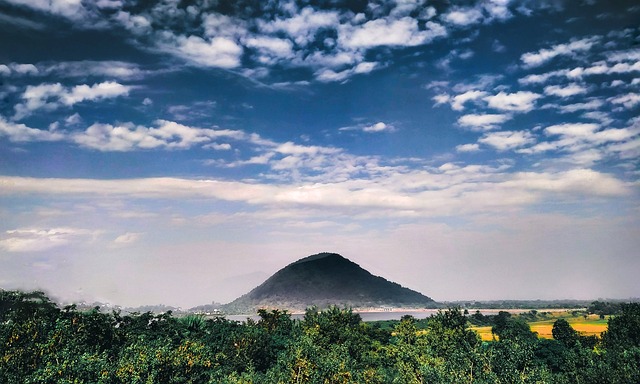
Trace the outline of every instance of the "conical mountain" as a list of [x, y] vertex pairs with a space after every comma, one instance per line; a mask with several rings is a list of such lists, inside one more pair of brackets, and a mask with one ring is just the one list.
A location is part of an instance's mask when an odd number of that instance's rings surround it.
[[262, 307], [295, 310], [303, 310], [310, 306], [326, 307], [330, 305], [346, 306], [355, 308], [388, 306], [397, 307], [435, 307], [436, 303], [431, 298], [370, 273], [355, 263], [335, 253], [320, 253], [299, 260], [278, 271], [263, 283], [246, 294], [225, 306], [229, 312], [251, 311]]

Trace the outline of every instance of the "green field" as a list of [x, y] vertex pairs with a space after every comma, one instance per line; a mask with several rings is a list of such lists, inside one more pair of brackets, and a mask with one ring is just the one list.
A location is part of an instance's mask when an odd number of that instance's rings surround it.
[[[540, 338], [552, 339], [552, 328], [555, 321], [561, 318], [565, 319], [577, 331], [582, 335], [587, 336], [593, 335], [600, 336], [601, 333], [607, 330], [607, 319], [601, 319], [596, 315], [590, 315], [586, 317], [573, 315], [568, 312], [565, 311], [561, 312], [552, 312], [543, 320], [527, 321], [533, 332], [537, 332]], [[491, 331], [491, 326], [469, 327], [478, 333], [483, 341], [492, 341], [494, 336]]]

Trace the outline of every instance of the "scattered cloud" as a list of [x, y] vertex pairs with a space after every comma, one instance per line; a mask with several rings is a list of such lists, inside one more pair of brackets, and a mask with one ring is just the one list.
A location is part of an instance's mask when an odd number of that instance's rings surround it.
[[445, 94], [441, 94], [437, 95], [433, 98], [436, 102], [435, 106], [446, 103], [449, 103], [452, 109], [457, 111], [461, 111], [465, 109], [465, 105], [467, 102], [479, 100], [487, 95], [487, 93], [483, 91], [475, 90], [470, 90], [463, 93], [453, 96]]
[[28, 116], [36, 110], [43, 109], [46, 111], [53, 111], [63, 106], [70, 107], [78, 103], [85, 101], [93, 101], [118, 97], [121, 96], [127, 96], [132, 88], [131, 86], [126, 86], [116, 82], [107, 81], [90, 86], [85, 84], [72, 87], [71, 88], [65, 87], [59, 83], [47, 84], [43, 84], [35, 86], [28, 86], [21, 97], [23, 102], [14, 106], [15, 112], [14, 119], [19, 120]]
[[112, 60], [99, 61], [89, 60], [84, 60], [80, 61], [64, 61], [52, 63], [47, 62], [32, 64], [18, 63], [0, 64], [0, 76], [11, 77], [37, 77], [54, 76], [60, 78], [84, 78], [93, 76], [114, 79], [136, 79], [153, 72], [144, 70], [137, 64], [128, 62]]
[[[210, 144], [214, 139], [224, 138], [237, 140], [245, 138], [245, 134], [240, 131], [192, 127], [165, 120], [156, 120], [157, 127], [153, 128], [139, 126], [129, 123], [119, 125], [103, 124], [96, 123], [87, 128], [84, 132], [71, 134], [71, 139], [80, 146], [104, 151], [126, 151], [157, 148], [172, 149], [186, 149], [198, 144]], [[216, 144], [217, 149], [225, 148], [224, 144]]]
[[500, 110], [518, 112], [529, 112], [535, 107], [535, 101], [542, 97], [539, 94], [527, 91], [518, 91], [520, 92], [510, 93], [500, 92], [495, 95], [485, 97], [484, 100], [487, 101], [489, 107]]
[[378, 122], [373, 124], [363, 124], [359, 125], [339, 128], [340, 131], [349, 131], [358, 130], [364, 132], [370, 133], [385, 132], [392, 132], [396, 130], [394, 126], [390, 124], [382, 122]]
[[438, 37], [446, 36], [446, 29], [440, 25], [434, 22], [427, 22], [425, 30], [420, 30], [417, 19], [409, 17], [405, 17], [397, 20], [385, 19], [371, 20], [360, 26], [353, 26], [343, 25], [339, 33], [339, 37], [338, 42], [349, 48], [369, 48], [381, 46], [414, 46], [424, 44]]
[[526, 68], [538, 67], [544, 64], [558, 56], [574, 56], [578, 52], [587, 51], [591, 49], [593, 45], [600, 41], [600, 37], [594, 36], [573, 41], [567, 44], [557, 44], [548, 49], [540, 49], [539, 51], [526, 53], [521, 56], [521, 60]]
[[458, 124], [462, 126], [471, 128], [473, 130], [479, 130], [481, 131], [495, 129], [499, 125], [513, 118], [509, 115], [503, 114], [468, 114], [461, 116], [458, 120]]
[[226, 37], [221, 37], [205, 38], [193, 35], [189, 36], [184, 36], [164, 35], [167, 39], [158, 44], [160, 50], [176, 55], [196, 65], [229, 69], [240, 67], [243, 48], [238, 43]]
[[453, 24], [457, 26], [467, 26], [475, 24], [479, 22], [483, 17], [481, 10], [473, 7], [456, 7], [441, 17], [447, 22]]
[[37, 252], [46, 251], [50, 249], [73, 244], [79, 242], [88, 241], [98, 236], [100, 232], [91, 230], [67, 227], [58, 227], [56, 228], [23, 228], [6, 231], [4, 237], [0, 242], [0, 247], [8, 252]]
[[574, 83], [565, 86], [551, 85], [544, 88], [544, 94], [552, 96], [557, 96], [563, 98], [565, 98], [584, 94], [588, 92], [587, 88], [581, 85]]
[[123, 234], [116, 237], [113, 242], [117, 245], [125, 245], [134, 243], [138, 241], [142, 235], [141, 233], [132, 232], [128, 232]]
[[71, 20], [82, 20], [89, 17], [89, 15], [81, 2], [76, 0], [7, 0], [8, 3], [23, 6], [27, 6], [34, 9], [47, 12], [56, 15], [62, 16]]
[[607, 100], [613, 104], [618, 104], [623, 106], [627, 109], [633, 109], [636, 105], [640, 104], [640, 94], [636, 93], [627, 93], [627, 94], [616, 96]]
[[480, 150], [479, 144], [475, 143], [471, 143], [469, 144], [464, 144], [456, 146], [456, 151], [459, 152], [476, 152]]
[[16, 123], [5, 120], [6, 119], [0, 115], [0, 137], [4, 136], [13, 142], [25, 142], [48, 141], [59, 141], [65, 139], [65, 135], [61, 132], [54, 130], [43, 130], [29, 127], [24, 124]]
[[379, 122], [372, 125], [366, 126], [362, 128], [363, 132], [368, 132], [370, 133], [375, 132], [392, 131], [396, 129], [392, 126], [383, 122]]
[[561, 113], [570, 113], [578, 111], [589, 110], [595, 110], [601, 108], [604, 104], [603, 100], [596, 99], [592, 99], [585, 102], [562, 105], [558, 107]]
[[[629, 186], [611, 175], [587, 169], [580, 169], [561, 172], [519, 172], [509, 173], [481, 166], [443, 166], [433, 171], [387, 172], [373, 180], [347, 180], [322, 183], [288, 184], [267, 184], [254, 182], [165, 178], [129, 179], [121, 180], [67, 179], [44, 179], [0, 176], [0, 183], [8, 187], [3, 188], [2, 194], [41, 193], [55, 195], [76, 195], [125, 196], [144, 199], [165, 198], [197, 199], [208, 198], [270, 207], [319, 207], [343, 211], [347, 206], [351, 211], [372, 214], [377, 211], [401, 216], [410, 211], [420, 212], [422, 216], [438, 216], [464, 212], [469, 213], [479, 213], [499, 207], [524, 207], [549, 198], [557, 198], [559, 194], [566, 194], [567, 200], [576, 197], [571, 193], [578, 193], [583, 196], [623, 196], [629, 193]], [[503, 141], [493, 140], [490, 145], [505, 150], [519, 147], [528, 142], [526, 135], [510, 132], [512, 139], [491, 133], [491, 137], [502, 137]]]
[[632, 153], [637, 153], [638, 141], [640, 141], [640, 127], [634, 126], [623, 128], [610, 128], [602, 129], [601, 124], [591, 123], [565, 123], [548, 126], [543, 130], [544, 134], [549, 137], [549, 141], [544, 141], [530, 147], [519, 150], [519, 152], [532, 154], [550, 151], [560, 151], [570, 154], [563, 159], [576, 164], [581, 164], [585, 166], [590, 166], [608, 156], [614, 155], [622, 157]]
[[533, 135], [526, 131], [503, 131], [499, 132], [487, 133], [477, 141], [480, 143], [487, 145], [499, 151], [504, 151], [511, 150], [535, 143], [535, 139]]

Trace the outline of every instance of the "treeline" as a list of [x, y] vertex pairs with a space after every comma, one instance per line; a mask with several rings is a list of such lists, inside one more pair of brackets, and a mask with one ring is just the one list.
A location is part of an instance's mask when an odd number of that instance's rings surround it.
[[553, 340], [538, 339], [523, 319], [502, 313], [491, 319], [496, 341], [483, 343], [476, 333], [468, 328], [470, 318], [457, 308], [442, 311], [428, 319], [424, 330], [419, 330], [415, 319], [407, 315], [389, 330], [372, 323], [362, 323], [360, 316], [348, 310], [333, 308], [326, 310], [309, 309], [303, 320], [294, 320], [285, 312], [260, 310], [260, 320], [241, 323], [218, 318], [210, 319], [195, 315], [175, 317], [168, 313], [157, 315], [149, 313], [124, 315], [118, 312], [102, 313], [97, 309], [81, 312], [73, 306], [60, 308], [40, 292], [0, 291], [0, 382], [7, 383], [396, 383], [640, 383], [640, 303], [621, 304], [619, 314], [608, 321], [608, 329], [599, 339], [580, 336], [564, 319], [557, 320], [553, 328]]

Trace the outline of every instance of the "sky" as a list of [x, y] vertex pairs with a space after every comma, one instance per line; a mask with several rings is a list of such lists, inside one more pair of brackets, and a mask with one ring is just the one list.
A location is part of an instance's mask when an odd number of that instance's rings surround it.
[[59, 301], [98, 301], [125, 306], [160, 304], [184, 307], [234, 300], [292, 261], [320, 252], [337, 252], [372, 272], [441, 301], [508, 299], [569, 299], [640, 297], [640, 6], [635, 1], [487, 0], [457, 1], [411, 0], [384, 1], [132, 0], [0, 0], [0, 288], [44, 290]]

